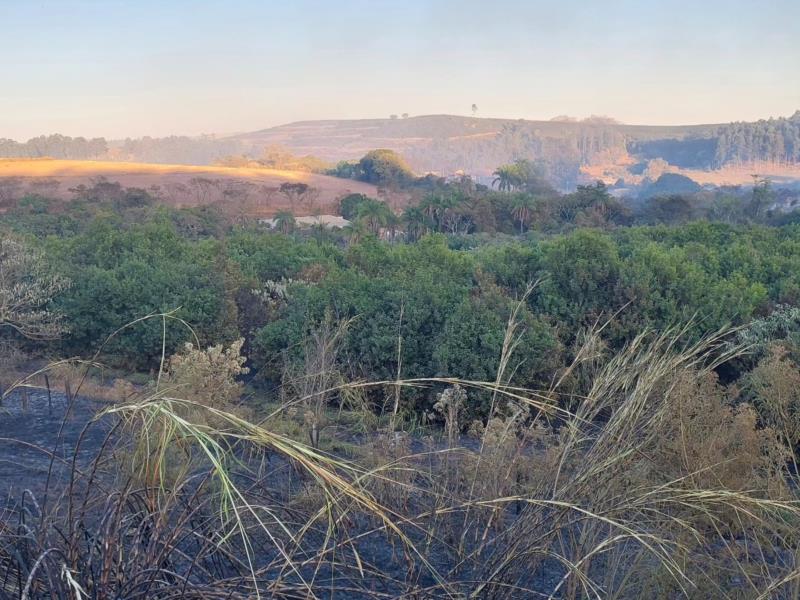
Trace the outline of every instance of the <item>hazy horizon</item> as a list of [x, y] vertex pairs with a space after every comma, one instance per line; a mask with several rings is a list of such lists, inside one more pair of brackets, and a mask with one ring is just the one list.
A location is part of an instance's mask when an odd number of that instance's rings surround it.
[[114, 139], [145, 136], [217, 134], [251, 131], [300, 120], [385, 118], [394, 113], [471, 115], [470, 106], [477, 103], [479, 117], [545, 120], [564, 114], [579, 118], [603, 114], [629, 124], [682, 125], [744, 121], [790, 115], [800, 107], [800, 3], [781, 0], [766, 6], [756, 2], [671, 2], [652, 7], [629, 1], [602, 4], [569, 0], [554, 8], [550, 3], [499, 1], [487, 12], [485, 3], [452, 1], [391, 3], [352, 1], [331, 4], [306, 0], [287, 5], [270, 2], [171, 2], [167, 7], [151, 0], [136, 2], [76, 0], [27, 2], [6, 0], [0, 6], [0, 22], [5, 24], [0, 50], [7, 59], [0, 66], [4, 90], [0, 98], [0, 136], [20, 140], [47, 133]]

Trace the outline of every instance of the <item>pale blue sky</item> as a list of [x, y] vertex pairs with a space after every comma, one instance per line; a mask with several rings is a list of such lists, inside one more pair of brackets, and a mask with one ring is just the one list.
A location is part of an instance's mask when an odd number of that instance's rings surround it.
[[562, 114], [580, 116], [603, 113], [630, 123], [704, 123], [787, 115], [800, 107], [800, 0], [607, 1], [415, 0], [342, 0], [327, 2], [308, 0], [0, 0], [0, 137], [23, 139], [42, 133], [112, 137], [245, 131], [302, 119], [380, 117], [407, 112], [413, 115], [439, 113], [468, 114], [472, 103], [479, 105], [479, 116], [545, 119]]

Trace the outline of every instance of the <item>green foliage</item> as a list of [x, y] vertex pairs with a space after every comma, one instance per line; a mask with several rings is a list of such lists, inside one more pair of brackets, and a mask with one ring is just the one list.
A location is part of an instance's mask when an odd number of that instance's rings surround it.
[[327, 171], [328, 174], [339, 177], [360, 180], [380, 186], [390, 187], [394, 188], [407, 186], [415, 183], [416, 179], [411, 169], [402, 157], [393, 150], [385, 149], [377, 149], [369, 152], [356, 163], [347, 161], [340, 161], [334, 168]]
[[[241, 261], [244, 271], [271, 279], [294, 278], [288, 298], [256, 335], [257, 365], [268, 378], [279, 378], [281, 367], [307, 333], [310, 323], [320, 322], [328, 310], [336, 319], [351, 319], [342, 349], [345, 364], [351, 365], [355, 377], [386, 381], [396, 377], [398, 334], [402, 334], [401, 364], [403, 377], [452, 376], [478, 380], [493, 379], [510, 307], [529, 281], [541, 280], [524, 311], [526, 362], [514, 371], [518, 382], [531, 386], [544, 382], [580, 330], [613, 319], [603, 334], [609, 344], [617, 349], [643, 328], [661, 329], [692, 320], [693, 326], [686, 334], [688, 342], [728, 324], [745, 324], [774, 303], [792, 301], [800, 287], [800, 246], [796, 229], [734, 226], [696, 222], [678, 228], [644, 227], [607, 231], [579, 229], [567, 235], [526, 241], [509, 241], [458, 250], [449, 247], [443, 236], [429, 235], [410, 245], [390, 246], [368, 236], [344, 252], [278, 236], [259, 236], [252, 239], [261, 250]], [[486, 408], [481, 394], [474, 394], [469, 409], [473, 414]], [[320, 277], [300, 277], [318, 264]], [[411, 391], [409, 406], [422, 396]], [[272, 269], [252, 268], [262, 260]], [[427, 225], [435, 227], [435, 214]]]
[[[59, 236], [72, 236], [84, 227], [77, 215], [70, 210], [60, 214], [54, 210], [62, 202], [37, 196], [25, 196], [18, 201], [17, 206], [8, 211], [4, 216], [3, 221], [10, 228], [21, 234], [43, 237], [52, 235]], [[73, 206], [69, 208], [78, 208]]]
[[245, 277], [260, 281], [276, 281], [282, 278], [296, 278], [304, 268], [320, 263], [330, 265], [340, 259], [342, 253], [333, 246], [307, 243], [284, 235], [264, 235], [261, 231], [246, 230], [233, 233], [226, 240], [226, 248], [228, 256], [237, 266]]
[[[191, 243], [180, 238], [171, 224], [164, 221], [135, 226], [121, 231], [106, 221], [97, 221], [82, 234], [66, 239], [50, 239], [46, 245], [48, 254], [59, 262], [60, 270], [73, 281], [73, 286], [56, 300], [56, 305], [64, 314], [71, 334], [63, 342], [68, 353], [83, 354], [95, 348], [117, 329], [148, 314], [177, 310], [175, 316], [186, 321], [195, 328], [202, 341], [230, 338], [235, 332], [230, 331], [231, 314], [226, 299], [224, 256], [220, 244], [214, 241]], [[107, 349], [140, 368], [153, 365], [160, 356], [162, 348], [162, 324], [160, 319], [151, 319], [127, 330], [112, 341]], [[167, 350], [171, 353], [190, 335], [184, 327], [171, 320], [167, 325]]]
[[354, 193], [352, 194], [348, 194], [339, 201], [339, 215], [348, 220], [352, 221], [356, 219], [360, 206], [370, 200], [370, 198], [364, 194]]
[[622, 263], [617, 246], [609, 236], [590, 231], [579, 231], [569, 236], [545, 242], [537, 276], [542, 280], [541, 291], [533, 297], [534, 305], [543, 312], [554, 316], [558, 322], [566, 326], [566, 332], [576, 332], [583, 327], [591, 326], [604, 317], [609, 317], [625, 304], [622, 286]]
[[773, 200], [773, 194], [771, 188], [771, 184], [768, 179], [753, 177], [755, 179], [750, 202], [748, 208], [749, 215], [754, 219], [758, 219], [762, 217], [769, 205]]
[[[354, 220], [349, 232], [293, 232], [288, 214], [281, 217], [283, 233], [227, 224], [213, 208], [175, 210], [156, 206], [150, 194], [103, 181], [76, 191], [79, 198], [65, 204], [31, 196], [20, 201], [2, 218], [7, 227], [25, 235], [73, 285], [53, 303], [70, 333], [60, 342], [65, 353], [87, 355], [114, 330], [148, 314], [178, 309], [176, 314], [194, 327], [204, 347], [244, 337], [243, 351], [261, 378], [278, 382], [286, 371], [298, 371], [302, 343], [314, 326], [329, 317], [348, 324], [338, 352], [346, 377], [393, 381], [399, 368], [403, 378], [440, 376], [479, 380], [494, 380], [509, 313], [530, 282], [540, 282], [519, 314], [525, 361], [511, 360], [514, 384], [545, 387], [571, 351], [581, 331], [612, 319], [601, 335], [610, 349], [619, 349], [640, 330], [665, 328], [692, 320], [683, 337], [690, 342], [727, 324], [743, 325], [770, 313], [778, 304], [791, 309], [800, 305], [800, 224], [777, 227], [751, 224], [741, 209], [734, 224], [694, 220], [684, 213], [698, 209], [680, 197], [653, 199], [642, 214], [660, 214], [652, 222], [672, 219], [678, 226], [620, 227], [629, 218], [603, 184], [580, 186], [573, 194], [540, 196], [525, 191], [501, 192], [485, 190], [464, 179], [447, 184], [430, 180], [419, 205], [406, 207], [401, 224], [385, 203], [362, 196], [346, 197], [341, 206]], [[144, 322], [116, 337], [107, 349], [119, 360], [146, 370], [161, 356], [162, 324], [158, 319]], [[433, 395], [423, 390], [403, 390], [403, 409], [428, 408]], [[185, 328], [168, 321], [168, 354], [190, 339]], [[384, 243], [377, 235], [401, 226], [407, 243]], [[469, 415], [485, 412], [486, 395], [470, 392]], [[380, 406], [387, 395], [373, 390], [369, 398]]]
[[354, 161], [343, 161], [338, 162], [335, 166], [325, 172], [325, 173], [329, 175], [346, 179], [358, 179], [360, 174], [360, 170], [358, 162]]
[[356, 216], [357, 220], [363, 224], [369, 232], [374, 235], [378, 235], [381, 229], [388, 226], [394, 226], [396, 221], [395, 217], [391, 210], [386, 203], [370, 199], [359, 204]]
[[82, 185], [72, 190], [76, 198], [68, 201], [50, 199], [40, 196], [23, 196], [3, 217], [3, 221], [11, 228], [20, 233], [42, 238], [49, 236], [68, 237], [85, 232], [96, 220], [101, 219], [120, 228], [126, 228], [134, 224], [141, 224], [157, 220], [171, 221], [180, 235], [190, 239], [218, 238], [223, 236], [226, 228], [225, 219], [217, 206], [204, 206], [175, 209], [158, 205], [157, 200], [150, 192], [136, 188], [122, 188], [119, 184], [101, 180], [88, 187]]
[[683, 194], [688, 195], [698, 192], [702, 189], [700, 185], [687, 176], [676, 173], [662, 173], [655, 181], [644, 186], [639, 196], [647, 198], [657, 196], [673, 194]]
[[[344, 267], [332, 270], [322, 281], [312, 285], [301, 283], [291, 288], [292, 300], [281, 311], [279, 317], [260, 332], [256, 344], [261, 352], [261, 364], [268, 369], [278, 369], [276, 361], [285, 353], [289, 360], [311, 324], [321, 321], [328, 310], [338, 320], [351, 319], [341, 352], [356, 376], [376, 380], [392, 379], [396, 376], [398, 332], [403, 336], [401, 360], [403, 377], [430, 376], [436, 369], [434, 354], [440, 342], [445, 322], [457, 304], [467, 295], [472, 279], [472, 263], [468, 256], [448, 250], [442, 238], [430, 237], [413, 246], [390, 247], [369, 239], [350, 249]], [[274, 370], [267, 374], [275, 378], [278, 373]]]
[[407, 240], [410, 242], [414, 242], [418, 240], [432, 229], [433, 223], [423, 209], [417, 206], [409, 206], [404, 211], [402, 217], [403, 224], [405, 228]]
[[284, 234], [288, 234], [294, 231], [296, 225], [296, 221], [293, 214], [287, 211], [280, 211], [275, 216], [274, 223], [275, 229]]
[[786, 163], [800, 162], [800, 110], [791, 117], [763, 120], [751, 123], [739, 122], [723, 126], [716, 133], [717, 142], [714, 162], [717, 167], [730, 163], [738, 164], [764, 161]]
[[694, 218], [696, 214], [696, 210], [689, 198], [684, 195], [674, 194], [669, 195], [657, 196], [648, 200], [643, 207], [643, 220], [649, 224], [658, 224], [660, 223], [674, 225], [686, 223]]
[[368, 152], [359, 162], [360, 179], [367, 182], [382, 186], [397, 187], [411, 182], [414, 178], [412, 171], [402, 157], [392, 150], [379, 149]]
[[498, 167], [493, 174], [495, 178], [492, 183], [501, 191], [523, 191], [531, 193], [551, 193], [552, 189], [546, 181], [544, 170], [541, 164], [538, 164], [526, 159], [518, 159], [512, 163]]
[[[438, 375], [476, 381], [495, 381], [499, 367], [505, 332], [516, 301], [504, 294], [502, 289], [488, 281], [484, 281], [477, 290], [459, 303], [445, 321], [434, 355]], [[560, 344], [555, 331], [543, 318], [537, 316], [530, 310], [524, 307], [519, 318], [523, 331], [520, 341], [518, 354], [512, 357], [513, 383], [520, 386], [537, 387], [546, 382], [548, 376], [556, 366], [561, 354]], [[467, 408], [470, 418], [488, 414], [490, 394], [473, 392], [471, 403]]]

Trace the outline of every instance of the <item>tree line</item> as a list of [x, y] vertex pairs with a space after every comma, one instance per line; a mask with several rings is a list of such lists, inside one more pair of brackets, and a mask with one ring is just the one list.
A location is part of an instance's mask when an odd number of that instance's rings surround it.
[[718, 129], [715, 157], [715, 165], [720, 166], [728, 164], [750, 164], [758, 162], [765, 162], [783, 164], [792, 164], [800, 162], [800, 109], [788, 118], [768, 119], [750, 123], [746, 122], [731, 123]]
[[105, 157], [109, 149], [108, 142], [102, 137], [89, 139], [82, 137], [72, 137], [59, 134], [37, 136], [25, 142], [18, 142], [10, 139], [0, 138], [0, 158], [40, 158], [45, 157], [65, 159], [95, 159]]
[[230, 139], [222, 139], [211, 136], [190, 137], [186, 136], [172, 136], [157, 138], [147, 136], [134, 139], [130, 138], [117, 142], [110, 141], [103, 137], [90, 138], [65, 136], [60, 134], [38, 136], [22, 142], [0, 137], [0, 158], [49, 158], [79, 160], [97, 159], [106, 160], [125, 160], [156, 163], [210, 164], [224, 157], [241, 152], [243, 147], [240, 142]]
[[[382, 187], [403, 189], [413, 199], [399, 215], [382, 200], [355, 194], [343, 198], [339, 205], [339, 214], [353, 223], [344, 233], [356, 239], [367, 233], [384, 233], [394, 240], [399, 235], [412, 242], [429, 233], [443, 233], [448, 235], [550, 233], [563, 232], [582, 227], [594, 227], [602, 229], [645, 224], [680, 224], [696, 220], [717, 221], [734, 224], [759, 223], [774, 225], [795, 222], [800, 216], [800, 198], [797, 193], [786, 189], [774, 189], [769, 179], [755, 177], [753, 187], [730, 186], [706, 190], [682, 175], [667, 173], [643, 188], [638, 198], [618, 198], [601, 182], [578, 186], [573, 193], [560, 193], [549, 184], [544, 168], [538, 161], [518, 160], [497, 168], [490, 186], [477, 183], [468, 177], [448, 179], [433, 176], [415, 177], [400, 156], [388, 150], [373, 151], [357, 162], [339, 163], [332, 173], [368, 181]], [[282, 223], [286, 224], [291, 215], [281, 214]]]

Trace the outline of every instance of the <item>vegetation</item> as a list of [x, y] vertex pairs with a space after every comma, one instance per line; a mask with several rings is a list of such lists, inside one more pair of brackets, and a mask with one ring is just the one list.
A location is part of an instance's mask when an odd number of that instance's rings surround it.
[[721, 127], [717, 133], [715, 164], [722, 165], [730, 163], [739, 164], [749, 164], [757, 162], [788, 163], [800, 163], [800, 111], [796, 111], [792, 117], [762, 120], [752, 123], [734, 123]]
[[[160, 208], [148, 192], [101, 182], [66, 202], [37, 197], [15, 198], [2, 217], [1, 340], [53, 365], [21, 377], [7, 369], [3, 402], [11, 411], [40, 410], [39, 419], [56, 418], [57, 439], [33, 443], [19, 435], [22, 448], [42, 447], [37, 467], [48, 479], [10, 496], [0, 521], [0, 580], [13, 597], [397, 597], [690, 597], [791, 598], [797, 594], [797, 470], [800, 338], [800, 231], [791, 214], [775, 212], [778, 192], [761, 180], [749, 191], [659, 196], [636, 205], [618, 200], [600, 183], [563, 195], [544, 185], [534, 164], [519, 162], [497, 169], [508, 182], [500, 191], [461, 180], [389, 176], [419, 200], [399, 214], [377, 198], [343, 197], [339, 207], [352, 223], [349, 230], [297, 229], [291, 213], [281, 214], [272, 228], [244, 222], [220, 210]], [[104, 386], [110, 402], [75, 427], [88, 385], [122, 375], [128, 379]]]
[[[402, 139], [402, 160], [390, 149], [372, 151], [374, 161], [343, 161], [331, 169], [328, 163], [312, 156], [295, 156], [301, 148], [282, 147], [287, 136], [282, 127], [231, 137], [206, 136], [127, 139], [116, 143], [100, 138], [88, 139], [57, 134], [39, 136], [23, 142], [0, 138], [0, 158], [6, 157], [120, 160], [161, 163], [251, 166], [319, 172], [328, 171], [337, 175], [389, 186], [403, 184], [410, 172], [409, 163], [421, 172], [434, 171], [442, 175], [460, 172], [489, 174], [494, 164], [511, 164], [522, 156], [534, 161], [547, 181], [560, 190], [572, 190], [580, 180], [580, 167], [587, 165], [613, 164], [630, 155], [644, 162], [658, 160], [680, 168], [697, 169], [716, 169], [728, 166], [795, 165], [800, 161], [800, 115], [800, 111], [792, 116], [721, 125], [674, 127], [653, 127], [624, 125], [607, 118], [595, 117], [582, 120], [556, 118], [552, 121], [492, 120], [446, 116], [433, 116], [371, 121], [366, 134], [363, 127], [355, 129], [346, 121], [321, 123], [318, 137], [308, 131], [304, 143], [324, 149], [326, 156], [339, 154], [339, 148], [325, 148], [331, 139], [361, 137], [366, 145], [388, 139]], [[391, 164], [390, 171], [381, 170]]]
[[349, 178], [386, 187], [399, 187], [407, 185], [415, 179], [411, 169], [402, 157], [392, 150], [378, 149], [369, 152], [357, 162], [342, 161], [327, 173], [339, 177]]
[[42, 135], [31, 139], [23, 143], [8, 139], [0, 139], [0, 157], [6, 158], [15, 157], [38, 158], [44, 157], [59, 158], [82, 159], [98, 158], [106, 154], [108, 150], [108, 144], [104, 138], [96, 138], [88, 139], [81, 137], [74, 138], [58, 134]]
[[47, 158], [85, 160], [122, 160], [157, 163], [198, 164], [211, 164], [217, 160], [241, 151], [243, 147], [238, 141], [210, 136], [189, 137], [185, 136], [171, 136], [163, 138], [153, 138], [148, 136], [136, 139], [127, 139], [116, 145], [103, 138], [94, 138], [72, 137], [59, 134], [37, 136], [24, 142], [0, 138], [0, 158]]
[[296, 156], [283, 146], [273, 145], [265, 148], [261, 156], [255, 159], [245, 154], [234, 156], [227, 156], [216, 161], [220, 166], [261, 168], [322, 173], [331, 168], [329, 164], [313, 156]]
[[48, 272], [41, 253], [31, 250], [15, 239], [7, 237], [0, 240], [0, 329], [9, 329], [26, 338], [49, 339], [58, 338], [63, 332], [62, 315], [47, 309], [55, 296], [69, 287], [69, 281], [56, 273]]

